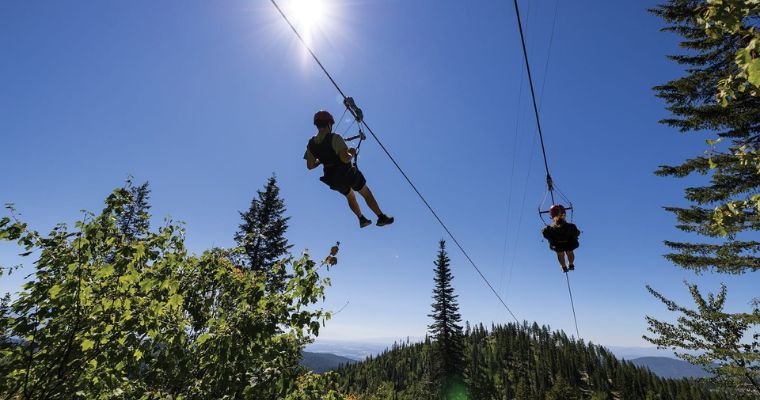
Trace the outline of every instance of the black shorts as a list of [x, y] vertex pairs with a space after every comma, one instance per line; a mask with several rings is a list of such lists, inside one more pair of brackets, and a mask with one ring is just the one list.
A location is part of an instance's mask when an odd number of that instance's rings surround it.
[[579, 241], [576, 239], [572, 240], [556, 241], [550, 241], [550, 248], [554, 251], [560, 252], [571, 251], [576, 250], [579, 246]]
[[344, 195], [347, 195], [352, 189], [359, 192], [366, 184], [366, 180], [362, 173], [358, 168], [352, 166], [345, 168], [332, 168], [324, 170], [324, 176], [320, 178], [321, 181], [328, 185], [331, 189], [339, 192]]

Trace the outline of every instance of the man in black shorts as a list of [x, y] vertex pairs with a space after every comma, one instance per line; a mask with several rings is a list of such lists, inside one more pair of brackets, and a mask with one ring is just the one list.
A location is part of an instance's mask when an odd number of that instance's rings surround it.
[[318, 111], [314, 116], [313, 121], [319, 132], [309, 140], [304, 156], [309, 170], [313, 169], [322, 164], [323, 168], [323, 176], [319, 179], [326, 184], [333, 190], [337, 191], [346, 196], [349, 206], [357, 217], [362, 228], [371, 224], [372, 221], [364, 217], [355, 195], [355, 190], [363, 197], [370, 208], [378, 217], [377, 226], [382, 226], [394, 223], [394, 218], [386, 216], [380, 209], [372, 193], [366, 184], [366, 180], [360, 170], [350, 162], [356, 155], [356, 149], [348, 147], [340, 135], [331, 131], [335, 121], [331, 114], [326, 111]]

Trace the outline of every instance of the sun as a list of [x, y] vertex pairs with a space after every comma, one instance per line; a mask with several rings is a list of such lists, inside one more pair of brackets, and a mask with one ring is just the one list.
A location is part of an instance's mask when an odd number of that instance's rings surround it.
[[290, 8], [294, 23], [303, 36], [306, 41], [309, 42], [313, 33], [325, 23], [325, 18], [327, 14], [326, 5], [323, 0], [291, 0]]

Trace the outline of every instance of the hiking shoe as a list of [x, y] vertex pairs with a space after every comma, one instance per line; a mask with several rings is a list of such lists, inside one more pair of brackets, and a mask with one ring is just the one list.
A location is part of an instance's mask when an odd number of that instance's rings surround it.
[[360, 228], [363, 228], [367, 226], [372, 224], [372, 221], [368, 219], [363, 216], [362, 216], [360, 217], [359, 218]]
[[389, 217], [385, 214], [381, 214], [378, 218], [376, 225], [378, 226], [382, 226], [391, 224], [395, 221], [393, 217]]
[[564, 266], [561, 266], [562, 271], [565, 273], [567, 273], [569, 271], [568, 267]]
[[572, 271], [575, 269], [574, 264], [570, 264], [568, 268], [571, 272]]

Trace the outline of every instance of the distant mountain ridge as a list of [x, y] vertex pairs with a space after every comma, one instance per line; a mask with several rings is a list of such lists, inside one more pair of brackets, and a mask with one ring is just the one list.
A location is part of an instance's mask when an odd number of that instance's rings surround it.
[[711, 374], [700, 367], [681, 360], [665, 357], [640, 357], [629, 361], [637, 366], [647, 368], [656, 375], [663, 378], [679, 379], [684, 378], [704, 378], [712, 376]]
[[[371, 356], [375, 356], [390, 348], [395, 343], [405, 341], [398, 338], [389, 338], [382, 341], [369, 341], [328, 340], [320, 339], [306, 347], [306, 351], [314, 353], [328, 353], [333, 354], [357, 361], [361, 361]], [[424, 340], [424, 337], [417, 340], [420, 341]]]
[[337, 368], [342, 365], [346, 365], [358, 362], [358, 361], [337, 355], [328, 353], [323, 353], [305, 352], [305, 350], [302, 354], [301, 366], [302, 365], [311, 371], [317, 373], [323, 373]]

